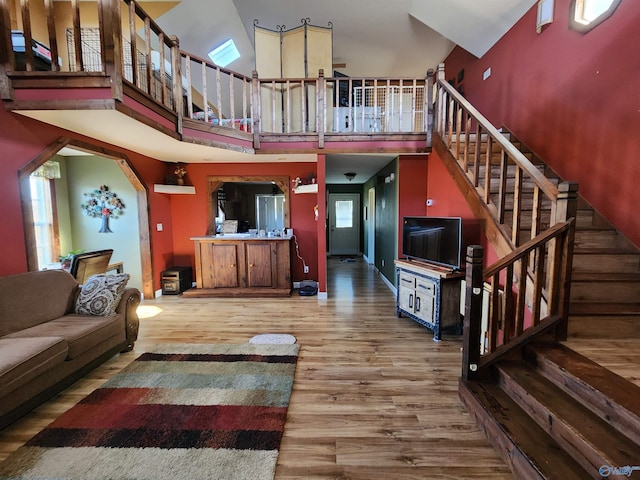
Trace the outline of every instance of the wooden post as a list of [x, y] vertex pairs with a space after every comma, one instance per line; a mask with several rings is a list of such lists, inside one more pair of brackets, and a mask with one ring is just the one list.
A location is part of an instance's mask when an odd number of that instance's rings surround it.
[[260, 84], [257, 71], [253, 70], [252, 75], [251, 87], [252, 93], [252, 121], [253, 141], [253, 145], [256, 150], [260, 148], [260, 132], [261, 128], [260, 124], [261, 120], [260, 93]]
[[316, 128], [318, 135], [318, 148], [320, 149], [324, 148], [324, 140], [325, 120], [326, 114], [325, 110], [326, 106], [325, 97], [325, 85], [324, 70], [319, 68], [318, 78], [316, 88], [317, 101], [316, 112]]
[[433, 95], [434, 73], [434, 69], [428, 69], [426, 81], [426, 95], [424, 95], [424, 101], [426, 104], [423, 108], [423, 115], [427, 115], [425, 119], [426, 124], [424, 126], [426, 130], [426, 145], [429, 150], [432, 146], [432, 137], [434, 121], [434, 102]]
[[10, 13], [9, 0], [0, 0], [0, 97], [4, 100], [14, 100], [13, 91], [7, 74], [15, 70], [15, 64], [12, 46]]
[[182, 75], [181, 68], [182, 66], [179, 40], [177, 36], [171, 36], [170, 39], [172, 43], [170, 54], [171, 56], [171, 67], [172, 89], [174, 104], [174, 109], [177, 115], [177, 133], [181, 134], [182, 132], [184, 113]]
[[[106, 74], [111, 77], [112, 93], [113, 99], [119, 101], [123, 101], [123, 70], [122, 47], [121, 43], [122, 35], [120, 8], [120, 0], [99, 0], [99, 18], [101, 35], [103, 67]], [[78, 58], [76, 62], [78, 65]]]
[[[575, 230], [575, 220], [564, 238], [563, 244], [558, 244], [559, 240], [554, 240], [550, 250], [550, 257], [548, 265], [554, 265], [557, 260], [560, 264], [561, 274], [561, 283], [558, 287], [559, 296], [557, 308], [558, 314], [562, 317], [562, 321], [557, 325], [556, 332], [556, 340], [560, 341], [566, 340], [568, 332], [568, 314], [569, 310], [574, 238]], [[563, 182], [558, 185], [558, 196], [555, 208], [555, 223], [564, 222], [577, 216], [578, 190], [578, 184], [575, 182]], [[550, 288], [551, 293], [555, 291], [552, 284]], [[561, 256], [561, 260], [558, 260], [556, 256]], [[556, 282], [552, 276], [551, 282]]]
[[480, 356], [482, 312], [483, 288], [483, 273], [484, 251], [483, 247], [478, 245], [472, 245], [467, 248], [466, 261], [466, 278], [465, 311], [463, 329], [463, 349], [462, 378], [465, 380], [471, 380], [478, 372], [478, 368]]

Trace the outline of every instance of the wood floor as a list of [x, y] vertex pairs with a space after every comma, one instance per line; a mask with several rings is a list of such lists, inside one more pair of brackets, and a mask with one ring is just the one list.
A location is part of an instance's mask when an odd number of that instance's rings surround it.
[[[461, 405], [457, 395], [457, 383], [460, 372], [461, 342], [459, 337], [446, 335], [441, 343], [434, 343], [432, 333], [407, 318], [396, 319], [393, 295], [372, 269], [361, 261], [346, 264], [330, 258], [328, 301], [295, 295], [285, 299], [217, 298], [186, 298], [170, 296], [143, 302], [140, 336], [133, 352], [117, 356], [32, 413], [0, 432], [0, 459], [4, 458], [46, 425], [130, 362], [150, 345], [167, 342], [198, 342], [243, 343], [255, 334], [269, 332], [294, 334], [302, 347], [276, 474], [277, 479], [509, 479], [513, 476]], [[593, 342], [581, 346], [587, 351]]]

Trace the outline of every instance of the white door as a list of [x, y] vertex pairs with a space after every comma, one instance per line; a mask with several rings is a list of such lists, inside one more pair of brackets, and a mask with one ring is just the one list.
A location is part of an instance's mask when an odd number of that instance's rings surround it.
[[330, 230], [329, 239], [329, 253], [332, 255], [357, 255], [359, 251], [360, 225], [360, 202], [358, 194], [329, 194], [329, 226]]

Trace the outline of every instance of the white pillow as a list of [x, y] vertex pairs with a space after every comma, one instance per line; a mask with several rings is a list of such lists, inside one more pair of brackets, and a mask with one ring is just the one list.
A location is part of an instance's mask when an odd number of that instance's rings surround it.
[[91, 276], [82, 287], [75, 306], [75, 313], [80, 314], [102, 316], [108, 316], [114, 313], [119, 303], [131, 275], [124, 273], [119, 274], [100, 274]]

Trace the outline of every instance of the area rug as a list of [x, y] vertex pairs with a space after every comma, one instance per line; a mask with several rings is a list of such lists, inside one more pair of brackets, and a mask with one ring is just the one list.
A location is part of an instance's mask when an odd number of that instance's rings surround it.
[[83, 480], [154, 480], [199, 479], [244, 480], [273, 479], [296, 367], [299, 345], [247, 344], [240, 345], [163, 344], [145, 353], [52, 423], [0, 464], [0, 479]]

